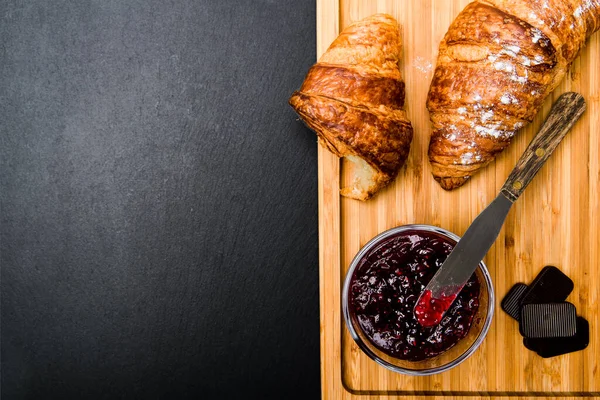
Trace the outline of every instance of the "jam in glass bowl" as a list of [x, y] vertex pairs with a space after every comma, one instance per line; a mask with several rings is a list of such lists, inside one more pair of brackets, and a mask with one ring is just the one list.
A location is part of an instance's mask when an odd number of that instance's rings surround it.
[[404, 225], [384, 232], [373, 239], [362, 248], [352, 262], [345, 280], [342, 296], [343, 315], [351, 335], [361, 349], [371, 358], [388, 369], [411, 375], [430, 375], [448, 370], [468, 358], [480, 345], [489, 329], [494, 309], [494, 296], [490, 276], [483, 261], [452, 304], [438, 325], [424, 326], [415, 318], [414, 310], [416, 302], [424, 288], [451, 252], [459, 237], [443, 229], [427, 225]]

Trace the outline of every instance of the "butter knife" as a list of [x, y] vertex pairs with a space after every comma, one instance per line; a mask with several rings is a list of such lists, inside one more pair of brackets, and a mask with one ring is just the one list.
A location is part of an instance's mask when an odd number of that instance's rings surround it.
[[435, 326], [441, 321], [444, 314], [453, 302], [497, 238], [509, 210], [554, 150], [585, 110], [586, 104], [582, 95], [572, 92], [568, 92], [561, 95], [553, 105], [549, 114], [537, 135], [533, 139], [515, 166], [495, 199], [475, 219], [421, 294], [414, 309], [415, 316], [422, 326]]

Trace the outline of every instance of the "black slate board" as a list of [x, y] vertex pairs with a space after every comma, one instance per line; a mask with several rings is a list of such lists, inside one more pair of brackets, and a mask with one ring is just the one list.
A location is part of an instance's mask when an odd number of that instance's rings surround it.
[[2, 399], [64, 399], [319, 398], [319, 350], [316, 138], [300, 123], [286, 101], [315, 59], [315, 4], [311, 1], [205, 1], [188, 0], [74, 1], [10, 0], [0, 3], [0, 34], [1, 290]]

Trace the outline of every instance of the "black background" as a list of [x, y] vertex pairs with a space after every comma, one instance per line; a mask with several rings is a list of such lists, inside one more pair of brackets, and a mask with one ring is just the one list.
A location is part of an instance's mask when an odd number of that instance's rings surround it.
[[103, 0], [5, 0], [0, 3], [1, 307], [2, 399], [231, 398], [318, 398], [320, 394], [319, 347], [316, 138], [297, 119], [286, 101], [315, 59], [315, 1]]

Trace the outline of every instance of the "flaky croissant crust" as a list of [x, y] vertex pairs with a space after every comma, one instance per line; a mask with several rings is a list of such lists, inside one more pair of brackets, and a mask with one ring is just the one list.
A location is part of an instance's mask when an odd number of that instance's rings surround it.
[[437, 63], [428, 95], [427, 105], [433, 127], [429, 150], [429, 157], [434, 177], [444, 189], [453, 189], [462, 185], [478, 170], [492, 161], [498, 153], [508, 146], [515, 132], [533, 120], [546, 98], [557, 86], [588, 37], [600, 27], [600, 0], [573, 1], [565, 0], [481, 0], [469, 4], [454, 20], [440, 45]]
[[404, 86], [398, 65], [401, 52], [400, 31], [397, 23], [390, 15], [378, 14], [357, 22], [344, 29], [319, 60], [309, 71], [300, 89], [291, 96], [289, 102], [306, 124], [318, 134], [321, 144], [340, 157], [353, 156], [361, 158], [374, 170], [373, 185], [364, 191], [349, 187], [341, 190], [342, 195], [363, 200], [367, 199], [395, 178], [407, 158], [412, 138], [412, 128], [403, 109], [404, 103]]

